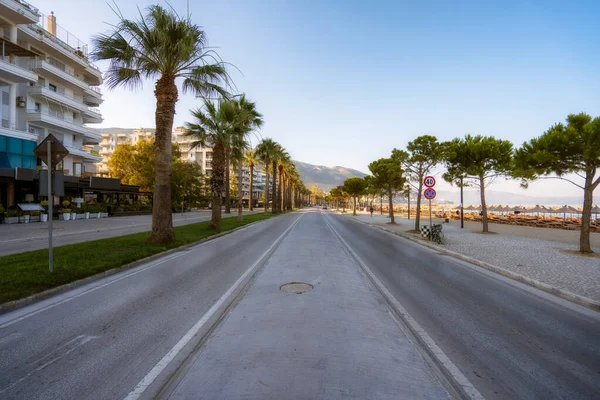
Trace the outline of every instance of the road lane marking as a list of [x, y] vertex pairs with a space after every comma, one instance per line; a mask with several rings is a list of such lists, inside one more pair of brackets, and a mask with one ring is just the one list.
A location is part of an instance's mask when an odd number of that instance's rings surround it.
[[203, 327], [212, 316], [217, 312], [248, 276], [255, 272], [259, 265], [261, 265], [271, 253], [281, 242], [290, 231], [297, 225], [299, 221], [305, 214], [301, 214], [292, 224], [289, 228], [280, 235], [273, 243], [244, 273], [213, 305], [175, 345], [148, 373], [125, 398], [125, 400], [137, 400], [162, 372], [190, 341]]
[[[133, 276], [150, 269], [154, 268], [167, 262], [182, 256], [187, 255], [194, 251], [198, 250], [206, 245], [216, 243], [229, 237], [233, 234], [237, 234], [269, 220], [261, 220], [255, 224], [249, 224], [234, 232], [228, 235], [224, 235], [217, 238], [206, 241], [185, 249], [187, 251], [178, 251], [170, 255], [164, 256], [165, 257], [150, 263], [145, 266], [135, 267], [140, 268], [119, 277], [109, 277], [110, 281], [87, 289], [80, 292], [71, 294], [67, 297], [48, 305], [26, 313], [13, 319], [9, 319], [11, 315], [18, 314], [27, 309], [19, 309], [4, 315], [0, 315], [0, 330], [60, 305], [92, 292]], [[34, 307], [39, 306], [39, 303], [28, 307]], [[59, 298], [65, 295], [58, 295]], [[81, 288], [73, 290], [81, 290]], [[8, 320], [5, 322], [1, 321]]]
[[75, 338], [60, 346], [48, 354], [32, 363], [34, 365], [41, 363], [43, 363], [21, 378], [4, 388], [0, 390], [0, 394], [1, 394], [12, 388], [22, 382], [33, 374], [42, 370], [71, 353], [78, 348], [84, 345], [98, 336], [84, 335], [80, 335]]
[[1, 346], [5, 344], [10, 341], [22, 336], [22, 334], [18, 332], [14, 332], [2, 338], [0, 338], [0, 346]]
[[358, 255], [335, 229], [326, 216], [322, 215], [330, 229], [351, 255], [384, 297], [390, 304], [396, 313], [419, 342], [427, 354], [435, 363], [455, 391], [463, 398], [475, 400], [484, 400], [484, 397], [479, 392], [459, 369], [446, 355], [430, 336], [426, 332], [420, 325], [406, 310]]

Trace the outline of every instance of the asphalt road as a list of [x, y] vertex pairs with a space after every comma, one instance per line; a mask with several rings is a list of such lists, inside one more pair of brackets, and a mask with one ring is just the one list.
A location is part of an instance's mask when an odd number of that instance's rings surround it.
[[378, 277], [394, 296], [420, 324], [486, 399], [600, 399], [600, 314], [558, 299], [554, 300], [549, 295], [482, 270], [400, 238], [390, 235], [344, 216], [328, 214], [333, 226], [365, 263]]
[[[232, 285], [298, 217], [299, 213], [291, 213], [256, 224], [216, 240], [172, 254], [158, 261], [107, 278], [76, 290], [0, 316], [0, 399], [123, 399], [202, 317]], [[483, 395], [488, 399], [597, 399], [600, 392], [600, 319], [599, 314], [483, 271], [477, 268], [341, 216], [324, 213], [336, 230]], [[155, 385], [160, 385], [172, 372], [167, 368]], [[182, 354], [193, 352], [191, 345]]]
[[0, 315], [0, 399], [123, 399], [140, 381], [233, 284], [297, 218], [298, 214], [292, 213], [264, 221], [212, 241], [166, 256], [163, 263], [155, 262], [113, 276], [82, 288], [7, 314]]

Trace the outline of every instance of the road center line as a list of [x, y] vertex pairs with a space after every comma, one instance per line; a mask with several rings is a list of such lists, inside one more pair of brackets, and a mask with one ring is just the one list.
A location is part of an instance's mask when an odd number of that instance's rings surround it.
[[273, 243], [243, 274], [213, 305], [201, 318], [150, 371], [125, 398], [125, 400], [137, 400], [156, 379], [169, 364], [181, 351], [207, 322], [223, 305], [248, 276], [253, 273], [258, 267], [271, 253], [275, 248], [296, 225], [305, 214], [301, 214], [292, 224], [289, 228], [280, 235]]

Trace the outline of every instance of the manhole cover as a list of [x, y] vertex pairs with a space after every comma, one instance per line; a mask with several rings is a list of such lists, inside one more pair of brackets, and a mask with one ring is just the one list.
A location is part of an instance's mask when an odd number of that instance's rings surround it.
[[291, 282], [281, 286], [280, 289], [281, 290], [285, 292], [291, 293], [302, 294], [306, 292], [310, 291], [314, 289], [314, 286], [310, 284], [301, 282]]

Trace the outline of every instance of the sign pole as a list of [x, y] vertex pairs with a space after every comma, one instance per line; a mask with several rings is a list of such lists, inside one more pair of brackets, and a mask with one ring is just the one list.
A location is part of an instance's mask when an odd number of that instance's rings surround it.
[[431, 199], [429, 199], [429, 208], [430, 226], [430, 230], [431, 228], [430, 235], [430, 242], [432, 239], [432, 235], [433, 237], [432, 233], [431, 235], [433, 227], [432, 222], [432, 214], [431, 203]]
[[53, 252], [52, 233], [53, 207], [52, 184], [52, 170], [51, 145], [52, 144], [51, 140], [47, 140], [47, 157], [48, 179], [47, 189], [48, 195], [48, 234], [49, 232], [48, 242], [49, 271], [53, 273]]

